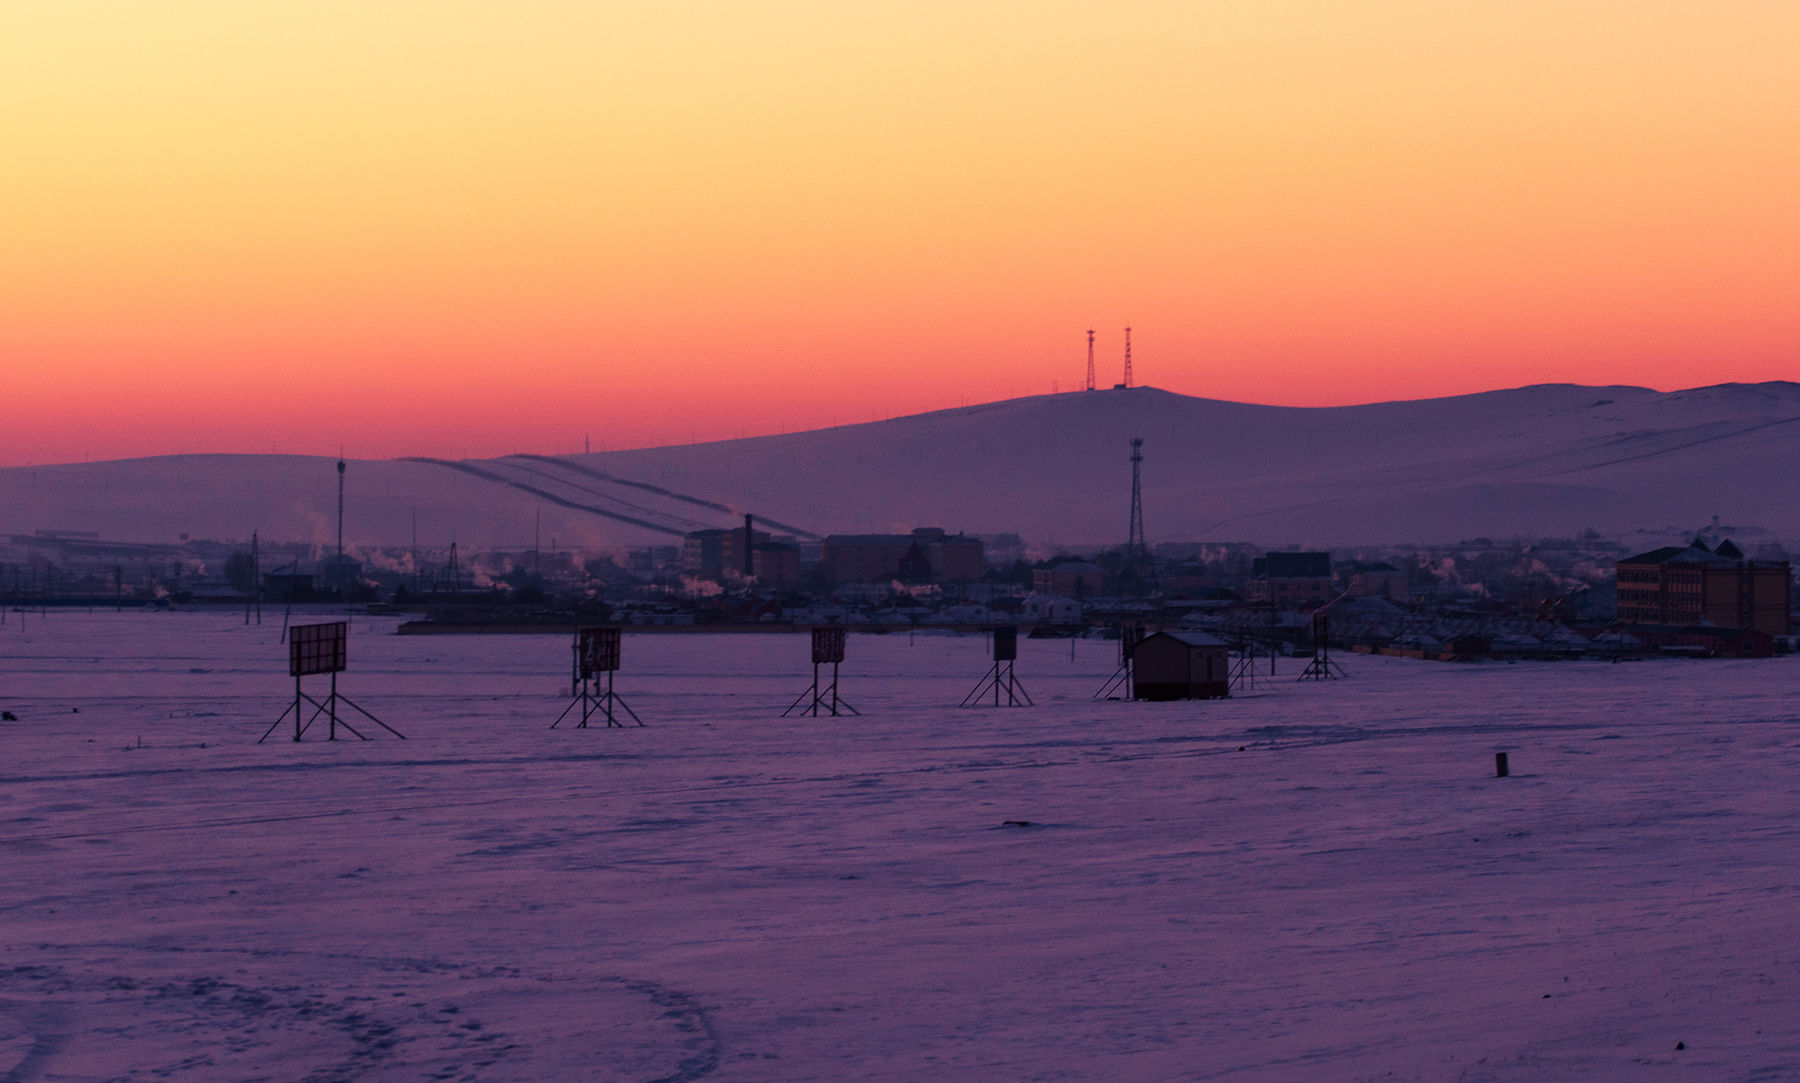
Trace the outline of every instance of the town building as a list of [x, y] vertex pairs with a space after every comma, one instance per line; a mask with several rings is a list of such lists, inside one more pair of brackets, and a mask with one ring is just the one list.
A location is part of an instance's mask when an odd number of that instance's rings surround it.
[[1792, 585], [1790, 562], [1749, 560], [1728, 538], [1713, 551], [1697, 538], [1691, 545], [1665, 547], [1617, 561], [1617, 616], [1622, 623], [1681, 627], [1705, 624], [1728, 629], [1752, 629], [1773, 637], [1787, 634]]
[[1254, 602], [1284, 609], [1324, 603], [1333, 596], [1333, 578], [1329, 552], [1272, 552], [1253, 559], [1250, 598]]
[[1020, 615], [1025, 621], [1054, 625], [1073, 625], [1081, 620], [1083, 613], [1082, 604], [1071, 597], [1045, 593], [1031, 593], [1020, 602]]
[[1708, 624], [1682, 627], [1669, 625], [1635, 624], [1630, 627], [1629, 636], [1642, 645], [1665, 653], [1712, 657], [1733, 657], [1763, 658], [1773, 655], [1775, 641], [1773, 636], [1755, 628], [1722, 628]]
[[1052, 567], [1033, 569], [1033, 590], [1039, 593], [1079, 599], [1089, 598], [1101, 593], [1104, 581], [1104, 570], [1098, 565], [1083, 561], [1069, 561]]
[[909, 534], [875, 534], [831, 535], [824, 539], [820, 567], [829, 581], [839, 583], [891, 580], [939, 583], [978, 580], [986, 569], [982, 542], [976, 537], [949, 533], [939, 528], [917, 528]]
[[800, 585], [801, 567], [800, 546], [787, 542], [764, 541], [752, 546], [753, 573], [758, 587], [780, 591], [796, 589]]
[[1348, 594], [1359, 597], [1377, 597], [1396, 602], [1404, 602], [1410, 599], [1409, 578], [1407, 572], [1387, 562], [1357, 563], [1350, 570]]
[[290, 569], [284, 571], [266, 572], [262, 574], [263, 600], [273, 603], [306, 603], [318, 600], [318, 576], [314, 573]]
[[633, 574], [646, 579], [657, 575], [665, 566], [679, 562], [682, 558], [684, 548], [670, 545], [659, 545], [628, 550], [626, 568]]
[[753, 547], [757, 544], [770, 542], [771, 537], [767, 532], [751, 530], [747, 543], [745, 526], [728, 529], [705, 529], [685, 535], [682, 553], [682, 568], [686, 573], [703, 578], [720, 579], [728, 569], [741, 575], [753, 567]]
[[325, 590], [342, 590], [361, 582], [363, 574], [363, 567], [360, 561], [347, 555], [332, 553], [323, 557], [320, 562], [319, 580]]

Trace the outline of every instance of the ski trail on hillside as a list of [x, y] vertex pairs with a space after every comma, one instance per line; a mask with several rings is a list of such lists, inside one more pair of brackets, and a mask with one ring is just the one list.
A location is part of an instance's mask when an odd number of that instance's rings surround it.
[[704, 529], [713, 525], [699, 520], [689, 519], [625, 500], [586, 486], [579, 485], [554, 475], [547, 471], [526, 464], [495, 460], [495, 465], [528, 473], [571, 490], [611, 501], [626, 508], [648, 515], [660, 516], [675, 523], [685, 524], [692, 530]]
[[505, 478], [483, 469], [469, 464], [424, 457], [406, 457], [403, 461], [434, 465], [465, 473], [483, 480], [519, 489], [563, 507], [585, 512], [672, 536], [683, 537], [688, 531], [648, 520], [569, 500], [530, 484]]
[[[1610, 436], [1598, 441], [1577, 441], [1561, 449], [1481, 466], [1471, 459], [1443, 460], [1428, 474], [1417, 463], [1367, 470], [1352, 469], [1335, 474], [1321, 474], [1312, 479], [1332, 495], [1256, 508], [1251, 515], [1234, 515], [1214, 520], [1205, 527], [1215, 532], [1247, 519], [1272, 519], [1295, 514], [1317, 515], [1332, 509], [1354, 506], [1365, 501], [1369, 492], [1426, 494], [1487, 488], [1496, 490], [1558, 479], [1568, 480], [1610, 467], [1674, 456], [1692, 449], [1751, 436], [1762, 431], [1800, 423], [1800, 417], [1753, 423], [1713, 422], [1687, 429], [1647, 430]], [[1590, 462], [1568, 462], [1583, 456], [1673, 438], [1678, 441]], [[1475, 483], [1487, 478], [1486, 486]]]
[[[1624, 455], [1598, 462], [1531, 476], [1535, 478], [1559, 476], [1660, 457], [1693, 448], [1746, 436], [1767, 429], [1800, 423], [1800, 418], [1786, 418], [1778, 420], [1732, 427], [1725, 432], [1688, 439], [1683, 442], [1646, 451]], [[1655, 431], [1622, 435], [1603, 443], [1591, 446], [1596, 449], [1617, 445], [1622, 445], [1674, 434], [1735, 425], [1731, 422], [1713, 422], [1695, 429]], [[1554, 454], [1536, 458], [1553, 460]], [[1529, 459], [1514, 465], [1521, 465], [1538, 460]]]
[[733, 514], [734, 509], [725, 504], [676, 492], [657, 485], [626, 479], [556, 457], [529, 453], [516, 453], [501, 458], [527, 459], [561, 466], [597, 479], [628, 487], [635, 488], [712, 510]]
[[[645, 490], [677, 500], [736, 515], [741, 513], [738, 509], [712, 501], [687, 495], [646, 483], [633, 481], [558, 457], [521, 453], [506, 458], [530, 459], [551, 464], [601, 480]], [[811, 540], [819, 540], [822, 535], [804, 528], [759, 515], [757, 520], [771, 527]]]

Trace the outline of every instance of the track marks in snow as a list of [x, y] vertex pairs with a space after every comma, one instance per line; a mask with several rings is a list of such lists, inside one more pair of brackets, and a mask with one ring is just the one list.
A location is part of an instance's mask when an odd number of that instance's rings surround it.
[[[1601, 733], [1609, 737], [1619, 728], [1612, 719], [1598, 722], [1505, 722], [1385, 727], [1338, 725], [1260, 725], [1216, 734], [1005, 741], [942, 747], [938, 753], [999, 752], [1004, 755], [977, 755], [854, 771], [768, 776], [720, 776], [684, 784], [641, 787], [610, 783], [572, 785], [539, 795], [539, 802], [597, 802], [627, 792], [647, 798], [680, 795], [728, 795], [732, 790], [829, 786], [862, 787], [930, 775], [947, 776], [1090, 767], [1094, 764], [1205, 758], [1252, 753], [1277, 753], [1385, 741], [1408, 741], [1447, 737], [1507, 737], [1514, 741], [1533, 736]], [[459, 773], [471, 767], [511, 768], [618, 763], [634, 758], [631, 752], [542, 755], [236, 765], [6, 777], [0, 777], [0, 784], [57, 783], [139, 779], [151, 775], [206, 777], [215, 774], [264, 773], [286, 775], [326, 772], [360, 773], [372, 768]], [[457, 798], [359, 804], [322, 810], [295, 810], [231, 816], [177, 817], [137, 823], [114, 823], [89, 831], [0, 833], [0, 845], [26, 845], [156, 832], [206, 830], [224, 827], [503, 807], [514, 798], [461, 795]], [[1668, 722], [1661, 725], [1685, 728], [1692, 723]], [[1761, 725], [1787, 725], [1783, 720], [1771, 720]]]
[[707, 1010], [686, 993], [634, 976], [533, 972], [505, 966], [297, 950], [213, 948], [132, 943], [99, 945], [39, 945], [38, 955], [62, 960], [0, 970], [0, 1083], [49, 1077], [67, 1080], [179, 1079], [200, 1081], [422, 1079], [554, 1078], [571, 1065], [574, 1078], [692, 1083], [718, 1070], [723, 1054], [719, 1033]]

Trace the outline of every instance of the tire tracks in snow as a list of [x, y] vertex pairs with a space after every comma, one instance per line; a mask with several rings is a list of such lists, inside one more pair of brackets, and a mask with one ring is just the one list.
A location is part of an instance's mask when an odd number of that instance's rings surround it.
[[[1619, 730], [1617, 723], [1480, 724], [1340, 730], [1281, 727], [1256, 727], [1217, 735], [1114, 740], [1036, 742], [997, 749], [989, 745], [961, 745], [942, 750], [967, 754], [987, 750], [1001, 755], [885, 769], [757, 778], [713, 778], [686, 784], [645, 787], [567, 787], [533, 796], [537, 802], [591, 801], [603, 798], [676, 796], [779, 787], [869, 783], [912, 777], [1092, 766], [1103, 763], [1202, 758], [1253, 752], [1284, 752], [1386, 740], [1438, 737], [1584, 733]], [[0, 836], [0, 845], [79, 840], [152, 832], [192, 830], [475, 808], [516, 803], [519, 794], [511, 791], [503, 796], [354, 806], [322, 811], [216, 817], [109, 827], [102, 830], [53, 832]], [[239, 765], [215, 768], [168, 768], [142, 772], [112, 772], [0, 779], [0, 783], [115, 780], [153, 775], [209, 776], [216, 773], [336, 771], [363, 768], [452, 768], [591, 763], [643, 757], [598, 753], [535, 757], [460, 758], [452, 760], [359, 761], [354, 763]], [[1078, 749], [1083, 754], [1055, 757], [1016, 755], [1022, 748]], [[1189, 747], [1113, 752], [1120, 745], [1180, 743]], [[1269, 729], [1300, 732], [1270, 734]], [[1769, 719], [1767, 725], [1786, 724]]]
[[[394, 957], [299, 948], [245, 947], [110, 941], [79, 944], [37, 944], [36, 952], [53, 960], [0, 969], [0, 991], [29, 994], [29, 999], [0, 999], [0, 1018], [16, 1020], [31, 1044], [25, 1055], [0, 1078], [0, 1083], [24, 1083], [55, 1070], [58, 1055], [79, 1039], [84, 1016], [114, 1041], [118, 1012], [129, 1011], [133, 1027], [204, 1031], [206, 1051], [162, 1066], [139, 1065], [152, 1075], [169, 1076], [209, 1070], [212, 1079], [241, 1055], [260, 1068], [260, 1056], [277, 1051], [284, 1038], [337, 1035], [336, 1052], [313, 1053], [317, 1063], [283, 1061], [287, 1077], [316, 1081], [355, 1079], [373, 1071], [417, 1069], [421, 1078], [472, 1078], [503, 1069], [524, 1041], [480, 1019], [482, 1005], [519, 987], [608, 989], [644, 1006], [646, 1052], [673, 1068], [648, 1083], [694, 1083], [719, 1069], [725, 1046], [714, 1018], [693, 994], [629, 974], [555, 974], [436, 958]], [[455, 979], [451, 997], [422, 981], [408, 992], [376, 997], [368, 992], [370, 973]], [[233, 966], [237, 978], [216, 977], [226, 960], [275, 964], [276, 973], [246, 978], [244, 967]], [[324, 964], [324, 973], [297, 975], [294, 962]], [[128, 959], [95, 960], [97, 950], [139, 957], [134, 967]], [[346, 972], [358, 975], [357, 982], [333, 977]]]

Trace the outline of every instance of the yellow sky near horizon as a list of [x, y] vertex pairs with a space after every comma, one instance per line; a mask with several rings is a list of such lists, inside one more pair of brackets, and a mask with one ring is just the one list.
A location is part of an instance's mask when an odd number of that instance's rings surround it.
[[1792, 376], [1800, 296], [1800, 5], [1757, 3], [936, 3], [147, 3], [16, 4], [0, 16], [0, 181], [10, 206], [0, 217], [0, 349], [19, 417], [0, 462], [190, 450], [305, 451], [344, 443], [363, 456], [454, 451], [569, 450], [596, 432], [613, 448], [822, 425], [1080, 385], [1087, 327], [1098, 328], [1102, 384], [1117, 380], [1123, 325], [1132, 324], [1138, 381], [1190, 394], [1307, 406], [1553, 381], [1679, 386]]

